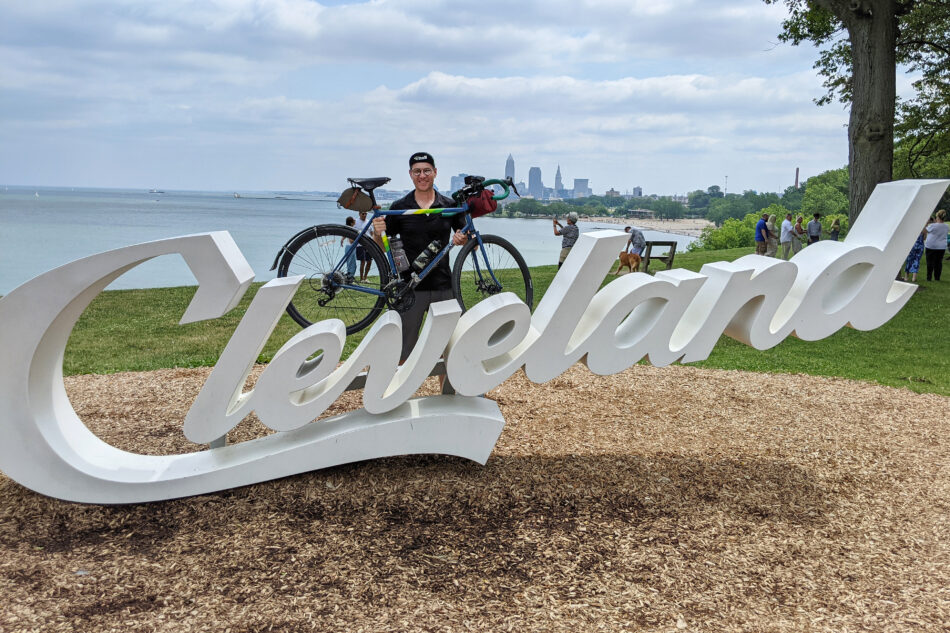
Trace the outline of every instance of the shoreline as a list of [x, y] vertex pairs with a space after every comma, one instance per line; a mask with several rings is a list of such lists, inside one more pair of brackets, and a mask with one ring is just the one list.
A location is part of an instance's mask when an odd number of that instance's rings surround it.
[[630, 219], [610, 217], [589, 217], [581, 216], [580, 221], [595, 222], [625, 226], [629, 225], [642, 229], [678, 234], [696, 238], [700, 237], [703, 228], [715, 226], [713, 222], [699, 218], [685, 218], [669, 220], [653, 219]]

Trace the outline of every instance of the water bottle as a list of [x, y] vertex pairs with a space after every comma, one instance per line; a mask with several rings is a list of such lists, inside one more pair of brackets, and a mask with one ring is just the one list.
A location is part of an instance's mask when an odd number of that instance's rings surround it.
[[434, 240], [421, 252], [413, 262], [413, 267], [420, 272], [438, 255], [442, 248], [441, 242], [438, 240]]
[[389, 240], [390, 244], [390, 249], [397, 271], [401, 273], [409, 269], [410, 266], [401, 239], [392, 238]]

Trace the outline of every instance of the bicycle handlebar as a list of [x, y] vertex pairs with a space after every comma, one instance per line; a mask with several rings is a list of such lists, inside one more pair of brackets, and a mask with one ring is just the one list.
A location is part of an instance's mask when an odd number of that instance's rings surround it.
[[510, 194], [511, 190], [514, 190], [515, 194], [520, 197], [511, 178], [503, 179], [493, 179], [484, 181], [482, 184], [486, 188], [493, 185], [499, 185], [504, 188], [504, 192], [501, 194], [492, 195], [494, 200], [501, 200], [507, 198]]
[[487, 188], [493, 185], [500, 185], [505, 191], [500, 194], [493, 194], [492, 198], [497, 201], [507, 198], [512, 190], [520, 197], [518, 192], [511, 177], [504, 179], [493, 179], [487, 180], [479, 176], [465, 176], [465, 185], [460, 189], [452, 194], [452, 198], [459, 204], [463, 204], [473, 196], [478, 195]]

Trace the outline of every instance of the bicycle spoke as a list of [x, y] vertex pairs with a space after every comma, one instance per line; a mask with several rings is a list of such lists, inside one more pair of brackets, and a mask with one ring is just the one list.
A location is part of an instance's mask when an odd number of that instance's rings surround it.
[[[388, 279], [381, 268], [385, 261], [379, 249], [365, 238], [360, 242], [370, 261], [368, 275], [364, 281], [359, 280], [361, 263], [358, 259], [348, 265], [344, 258], [346, 249], [357, 235], [351, 228], [323, 224], [289, 245], [280, 262], [278, 272], [279, 276], [303, 275], [304, 279], [288, 308], [288, 313], [304, 327], [311, 323], [333, 318], [342, 320], [351, 334], [372, 322], [379, 313], [384, 300], [378, 295], [359, 290], [363, 288], [380, 290], [382, 280]], [[352, 265], [353, 279], [346, 279]]]

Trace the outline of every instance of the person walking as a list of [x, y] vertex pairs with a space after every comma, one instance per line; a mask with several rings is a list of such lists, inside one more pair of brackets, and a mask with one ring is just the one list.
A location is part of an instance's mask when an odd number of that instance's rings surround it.
[[553, 221], [554, 236], [562, 236], [562, 241], [558, 264], [559, 270], [579, 236], [579, 230], [576, 225], [579, 215], [575, 212], [571, 212], [566, 215], [567, 222], [566, 226], [561, 224], [555, 217]]
[[946, 249], [948, 237], [947, 212], [941, 209], [936, 214], [935, 218], [925, 226], [926, 235], [925, 246], [927, 269], [927, 281], [940, 281], [942, 271], [943, 259]]
[[820, 214], [816, 212], [813, 216], [813, 220], [809, 221], [806, 228], [808, 237], [808, 244], [817, 243], [820, 239], [822, 228], [820, 221]]
[[793, 217], [791, 213], [787, 213], [781, 225], [780, 234], [780, 241], [782, 249], [782, 259], [788, 260], [792, 245], [792, 233], [793, 229], [792, 218]]

